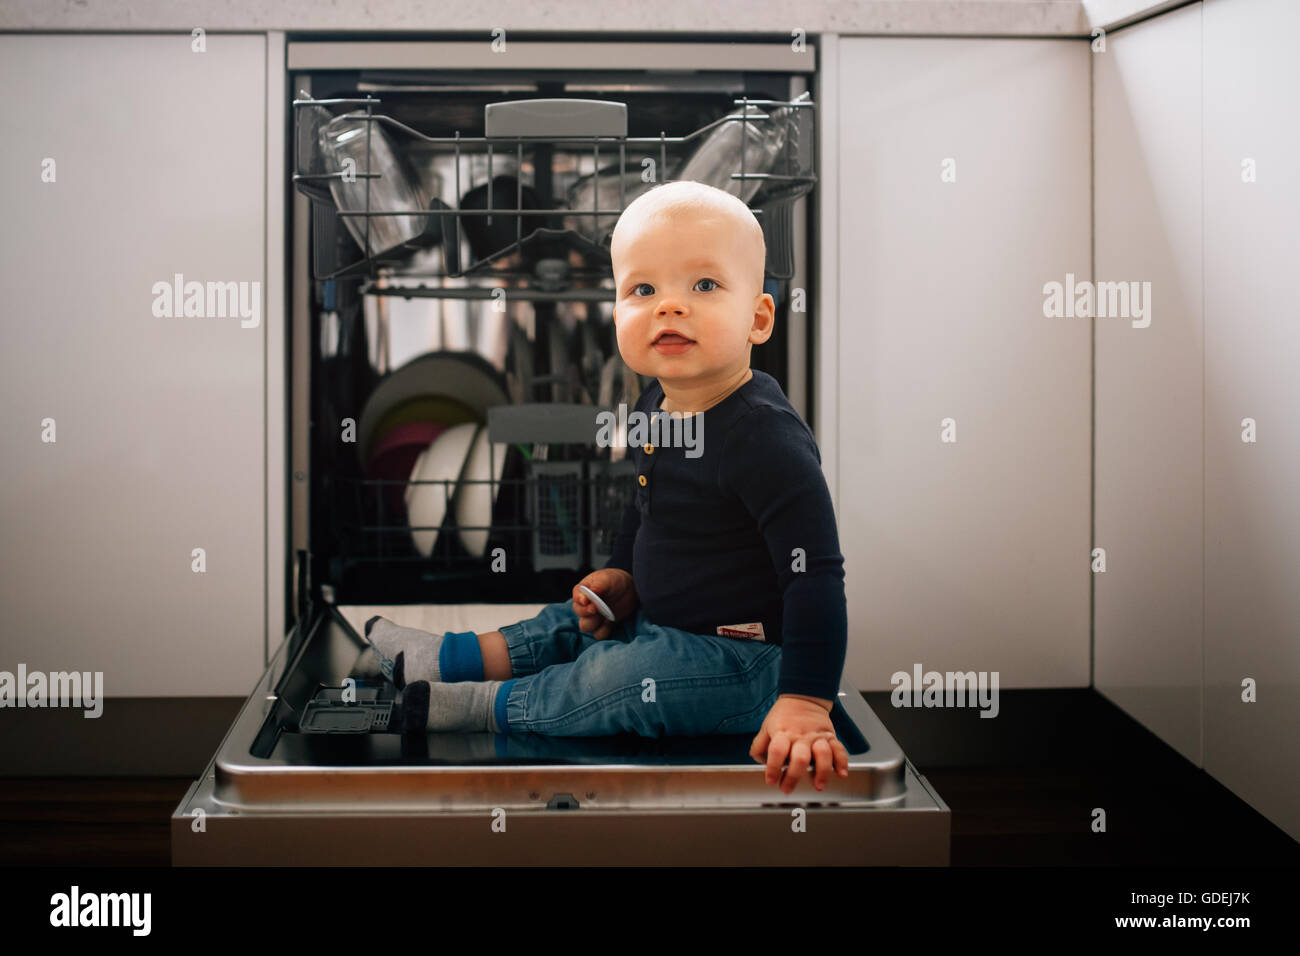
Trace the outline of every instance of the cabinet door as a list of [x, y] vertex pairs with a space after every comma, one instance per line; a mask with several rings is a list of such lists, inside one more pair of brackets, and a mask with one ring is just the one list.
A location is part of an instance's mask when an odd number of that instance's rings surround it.
[[1149, 321], [1096, 320], [1095, 542], [1107, 552], [1107, 571], [1094, 575], [1094, 686], [1197, 766], [1202, 761], [1203, 387], [1201, 96], [1202, 41], [1200, 5], [1192, 5], [1108, 35], [1106, 51], [1094, 54], [1095, 258], [1099, 281], [1150, 282]]
[[[266, 37], [259, 35], [208, 35], [205, 52], [193, 52], [189, 35], [10, 35], [0, 36], [0, 83], [14, 94], [0, 115], [0, 207], [0, 297], [5, 317], [0, 363], [5, 399], [0, 405], [4, 479], [0, 484], [1, 587], [4, 670], [102, 672], [104, 696], [246, 695], [265, 648], [265, 339]], [[176, 283], [201, 285], [202, 294], [169, 302]]]
[[838, 233], [836, 392], [837, 511], [846, 563], [850, 642], [846, 674], [861, 689], [888, 689], [896, 671], [998, 671], [1001, 688], [1089, 686], [1089, 589], [1091, 328], [1088, 319], [1044, 317], [1045, 283], [1090, 279], [1089, 49], [1078, 40], [850, 38], [839, 41], [837, 133]]
[[[1300, 445], [1296, 414], [1300, 413], [1300, 335], [1294, 281], [1300, 256], [1300, 182], [1296, 175], [1300, 128], [1295, 119], [1300, 70], [1293, 39], [1300, 27], [1300, 7], [1289, 0], [1216, 0], [1204, 4], [1205, 356], [1205, 769], [1292, 836], [1300, 840], [1300, 692]], [[1245, 680], [1256, 682], [1256, 702], [1242, 701]], [[1255, 422], [1254, 442], [1243, 442], [1245, 418]]]

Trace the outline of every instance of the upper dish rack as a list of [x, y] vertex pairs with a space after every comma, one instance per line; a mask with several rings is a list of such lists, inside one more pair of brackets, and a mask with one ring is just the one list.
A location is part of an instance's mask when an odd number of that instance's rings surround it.
[[736, 97], [732, 111], [684, 136], [628, 137], [626, 104], [607, 100], [529, 99], [486, 104], [483, 137], [428, 136], [375, 110], [379, 98], [295, 99], [294, 184], [314, 201], [315, 278], [360, 277], [362, 294], [474, 299], [498, 295], [489, 283], [384, 286], [379, 272], [412, 276], [481, 277], [508, 282], [512, 299], [611, 301], [609, 237], [620, 214], [637, 195], [659, 182], [686, 179], [707, 182], [740, 197], [756, 213], [768, 247], [767, 277], [789, 279], [794, 271], [792, 204], [815, 186], [815, 106], [807, 93], [790, 101]]

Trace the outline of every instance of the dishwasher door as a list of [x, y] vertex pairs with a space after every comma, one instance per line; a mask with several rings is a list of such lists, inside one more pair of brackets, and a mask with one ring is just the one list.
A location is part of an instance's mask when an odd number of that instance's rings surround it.
[[[747, 755], [753, 735], [650, 739], [629, 735], [596, 739], [492, 734], [399, 734], [401, 694], [378, 675], [377, 661], [358, 629], [375, 612], [411, 627], [448, 619], [448, 606], [324, 606], [313, 609], [277, 652], [203, 776], [194, 783], [172, 816], [172, 852], [175, 865], [680, 864], [768, 864], [947, 865], [950, 811], [912, 766], [860, 695], [845, 686], [831, 716], [850, 754], [849, 778], [832, 777], [819, 793], [805, 779], [790, 796], [764, 781], [764, 770]], [[530, 617], [538, 605], [478, 605], [457, 607], [456, 628]]]

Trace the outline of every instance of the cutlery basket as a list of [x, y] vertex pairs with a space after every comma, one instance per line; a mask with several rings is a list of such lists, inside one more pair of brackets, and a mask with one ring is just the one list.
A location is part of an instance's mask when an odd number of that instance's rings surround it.
[[584, 526], [582, 505], [586, 462], [579, 461], [544, 462], [532, 461], [527, 464], [528, 522], [532, 527], [532, 559], [534, 568], [540, 570], [559, 568], [577, 570], [583, 563]]

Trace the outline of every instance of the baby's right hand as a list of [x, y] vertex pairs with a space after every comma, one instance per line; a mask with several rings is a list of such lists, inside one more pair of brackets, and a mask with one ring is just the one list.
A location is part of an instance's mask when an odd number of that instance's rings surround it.
[[[579, 618], [580, 629], [591, 634], [597, 640], [607, 639], [617, 622], [622, 620], [636, 608], [638, 600], [632, 575], [621, 569], [607, 568], [594, 571], [582, 579], [573, 589], [573, 607]], [[615, 621], [611, 622], [603, 616], [587, 595], [579, 589], [583, 586], [589, 588], [601, 598], [615, 615]]]

